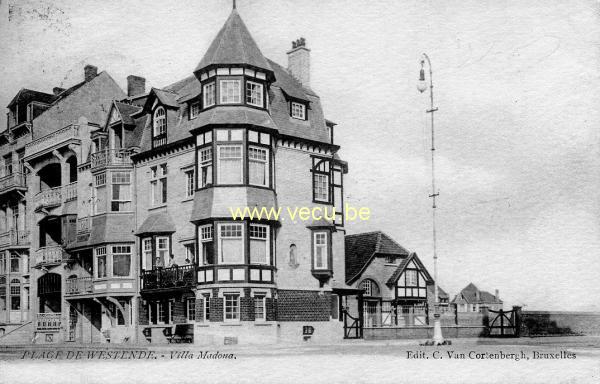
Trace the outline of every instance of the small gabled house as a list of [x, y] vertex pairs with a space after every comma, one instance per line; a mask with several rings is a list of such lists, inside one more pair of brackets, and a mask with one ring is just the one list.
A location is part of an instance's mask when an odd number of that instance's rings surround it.
[[[349, 286], [363, 290], [364, 300], [363, 311], [364, 327], [388, 326], [419, 325], [427, 325], [429, 308], [434, 305], [434, 281], [416, 253], [408, 251], [386, 234], [380, 231], [350, 235], [345, 236], [346, 268], [346, 282]], [[438, 288], [440, 303], [448, 303], [448, 296], [442, 289]]]
[[456, 307], [458, 312], [481, 312], [484, 307], [493, 310], [498, 310], [503, 308], [503, 302], [499, 296], [499, 291], [495, 289], [495, 294], [492, 294], [486, 291], [479, 290], [473, 283], [469, 283], [466, 287], [461, 290], [460, 293], [456, 295], [452, 302]]

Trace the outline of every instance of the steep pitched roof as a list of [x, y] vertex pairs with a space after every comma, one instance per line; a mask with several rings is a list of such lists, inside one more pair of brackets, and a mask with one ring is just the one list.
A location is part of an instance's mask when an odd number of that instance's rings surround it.
[[32, 101], [38, 101], [43, 103], [50, 104], [57, 98], [55, 95], [33, 90], [23, 88], [17, 93], [8, 105], [7, 108], [11, 108], [15, 104], [21, 101], [29, 102]]
[[196, 68], [195, 72], [212, 65], [227, 64], [245, 64], [272, 71], [271, 67], [261, 52], [238, 13], [236, 9], [233, 9], [229, 17], [211, 44], [200, 62]]
[[410, 253], [387, 235], [380, 231], [376, 231], [361, 234], [347, 235], [345, 239], [346, 271], [347, 283], [349, 284], [358, 277], [362, 271], [371, 261], [377, 254], [384, 255], [397, 255], [401, 257], [407, 257]]
[[416, 254], [417, 253], [411, 253], [409, 256], [402, 260], [400, 264], [394, 272], [390, 277], [387, 282], [388, 285], [394, 285], [397, 281], [401, 274], [403, 273], [410, 261], [414, 261], [423, 273], [428, 283], [433, 282], [433, 280], [431, 276], [422, 263]]
[[461, 296], [468, 303], [474, 304], [483, 303], [502, 303], [502, 301], [494, 295], [486, 291], [482, 291], [477, 288], [473, 283], [469, 283], [453, 300], [455, 303]]
[[130, 116], [141, 110], [141, 107], [136, 106], [116, 101], [114, 104], [118, 111], [121, 117], [122, 122], [127, 125], [135, 125], [135, 120]]

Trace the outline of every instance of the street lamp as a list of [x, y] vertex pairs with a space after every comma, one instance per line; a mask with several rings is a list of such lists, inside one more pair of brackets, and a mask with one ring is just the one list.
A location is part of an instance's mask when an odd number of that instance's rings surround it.
[[431, 115], [431, 161], [432, 191], [429, 197], [432, 198], [432, 222], [434, 272], [434, 328], [433, 345], [440, 345], [445, 343], [442, 335], [442, 331], [440, 321], [438, 283], [437, 254], [436, 223], [436, 198], [440, 193], [436, 191], [435, 180], [435, 167], [434, 114], [438, 109], [434, 107], [433, 96], [433, 90], [432, 69], [430, 59], [424, 52], [420, 61], [421, 65], [419, 80], [417, 88], [420, 93], [423, 93], [428, 87], [425, 76], [425, 62], [427, 62], [429, 70], [430, 108], [425, 111]]

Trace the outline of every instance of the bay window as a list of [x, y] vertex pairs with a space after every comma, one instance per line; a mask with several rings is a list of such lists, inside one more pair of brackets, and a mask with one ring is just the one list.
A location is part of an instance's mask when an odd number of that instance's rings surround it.
[[219, 224], [219, 264], [244, 264], [244, 247], [243, 224]]
[[249, 234], [250, 236], [250, 262], [253, 264], [270, 264], [270, 255], [269, 232], [269, 226], [266, 225], [250, 224]]
[[311, 171], [313, 175], [313, 201], [321, 203], [331, 203], [330, 188], [331, 188], [330, 177], [330, 159], [317, 157], [312, 157], [313, 165]]
[[235, 79], [231, 79], [227, 80], [220, 80], [220, 104], [237, 104], [241, 103], [241, 80]]
[[127, 277], [131, 275], [130, 271], [131, 269], [131, 246], [113, 246], [112, 249], [113, 271], [113, 276], [120, 277]]
[[203, 87], [203, 103], [204, 108], [206, 108], [214, 105], [215, 103], [215, 90], [216, 92], [215, 82], [210, 82], [212, 83], [205, 84]]
[[262, 84], [250, 81], [246, 81], [246, 102], [247, 104], [259, 107], [263, 107], [263, 88]]
[[99, 173], [94, 176], [94, 183], [92, 191], [92, 198], [93, 214], [98, 214], [106, 212], [106, 173]]
[[249, 183], [253, 185], [264, 186], [269, 186], [269, 150], [265, 148], [253, 147], [249, 147], [248, 151], [249, 171]]
[[243, 172], [242, 149], [242, 145], [217, 145], [218, 152], [217, 165], [217, 176], [219, 184], [239, 184], [243, 182], [242, 176]]
[[313, 234], [313, 269], [318, 270], [325, 270], [329, 269], [329, 231], [314, 231]]
[[199, 171], [198, 182], [200, 188], [206, 187], [208, 185], [212, 184], [212, 178], [213, 174], [212, 165], [212, 147], [206, 147], [199, 150], [198, 159], [199, 162], [198, 167]]
[[120, 211], [132, 211], [131, 202], [131, 174], [128, 172], [113, 172], [112, 175], [112, 190], [111, 211], [115, 212]]
[[210, 265], [214, 264], [214, 260], [213, 233], [213, 228], [212, 224], [198, 227], [199, 236], [200, 252], [200, 263], [204, 265]]
[[97, 278], [103, 278], [107, 277], [107, 263], [106, 265], [107, 260], [106, 247], [100, 247], [93, 250], [95, 251], [96, 263], [97, 269], [96, 267]]

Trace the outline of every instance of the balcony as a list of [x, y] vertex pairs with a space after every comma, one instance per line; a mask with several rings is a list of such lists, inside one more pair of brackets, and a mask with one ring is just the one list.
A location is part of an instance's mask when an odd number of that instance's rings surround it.
[[77, 199], [77, 181], [63, 186], [60, 186], [45, 190], [38, 193], [34, 196], [34, 209], [36, 210], [52, 208], [59, 206], [64, 202], [72, 201]]
[[37, 332], [53, 332], [60, 331], [61, 327], [61, 321], [62, 313], [38, 313], [36, 319], [35, 324], [35, 328]]
[[66, 280], [66, 288], [65, 295], [75, 295], [93, 293], [94, 291], [92, 281], [92, 277], [82, 277], [78, 278], [70, 278]]
[[187, 287], [194, 287], [196, 284], [196, 265], [184, 265], [186, 266], [181, 266], [142, 271], [142, 290], [159, 289], [167, 289]]
[[34, 259], [34, 265], [39, 266], [51, 265], [56, 264], [61, 264], [63, 257], [63, 250], [62, 246], [58, 245], [54, 245], [52, 246], [42, 247], [35, 252]]
[[248, 282], [268, 284], [272, 284], [274, 281], [274, 275], [275, 267], [267, 265], [256, 265], [211, 265], [198, 267], [198, 284], [210, 284], [230, 282]]
[[26, 180], [25, 174], [21, 172], [14, 172], [12, 173], [0, 178], [0, 195], [14, 190], [20, 190], [24, 191], [27, 189]]
[[0, 247], [9, 246], [25, 246], [29, 244], [29, 231], [23, 230], [14, 230], [14, 229], [0, 234]]
[[50, 152], [55, 149], [72, 143], [75, 144], [80, 144], [83, 133], [82, 133], [79, 125], [72, 124], [31, 142], [25, 145], [25, 158], [29, 157], [33, 155], [41, 155]]
[[93, 153], [91, 156], [91, 167], [92, 169], [111, 166], [120, 167], [127, 167], [132, 166], [131, 156], [132, 152], [128, 150], [120, 149], [107, 149], [97, 152]]

